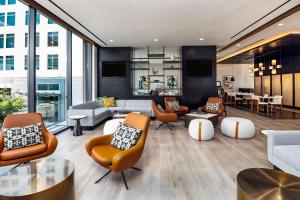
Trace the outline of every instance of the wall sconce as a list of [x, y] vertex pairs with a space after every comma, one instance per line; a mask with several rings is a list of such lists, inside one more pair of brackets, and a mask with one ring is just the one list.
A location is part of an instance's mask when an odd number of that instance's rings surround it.
[[273, 75], [277, 74], [277, 70], [276, 69], [272, 69], [272, 73]]
[[263, 63], [259, 63], [259, 68], [262, 68], [263, 67]]
[[276, 66], [277, 62], [276, 58], [275, 60], [274, 58], [271, 62], [271, 65]]
[[255, 72], [259, 71], [259, 68], [254, 68], [254, 72]]
[[278, 69], [282, 68], [282, 65], [278, 64], [277, 66], [277, 70]]
[[269, 65], [269, 69], [272, 70], [273, 68], [272, 64], [270, 67]]
[[262, 67], [259, 69], [264, 70], [265, 70], [265, 67]]
[[263, 76], [264, 72], [263, 74], [263, 71], [259, 71], [259, 76]]

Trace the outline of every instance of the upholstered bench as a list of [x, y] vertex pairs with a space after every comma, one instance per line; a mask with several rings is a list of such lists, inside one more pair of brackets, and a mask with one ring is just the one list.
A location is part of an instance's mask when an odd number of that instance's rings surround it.
[[190, 137], [196, 140], [202, 141], [203, 140], [211, 140], [214, 136], [214, 127], [211, 121], [210, 120], [202, 119], [193, 119], [190, 123], [188, 128]]
[[254, 136], [255, 134], [255, 126], [253, 122], [251, 120], [239, 117], [226, 117], [228, 118], [224, 118], [221, 123], [221, 133], [225, 135], [236, 139], [241, 138], [245, 138], [243, 139], [255, 137]]

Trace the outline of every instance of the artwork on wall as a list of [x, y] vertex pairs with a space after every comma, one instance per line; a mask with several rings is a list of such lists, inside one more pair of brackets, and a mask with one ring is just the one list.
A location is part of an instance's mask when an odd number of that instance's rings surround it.
[[224, 75], [222, 80], [222, 84], [224, 89], [233, 89], [234, 77], [231, 75]]
[[148, 76], [140, 76], [139, 85], [139, 89], [149, 89], [150, 85], [150, 80]]
[[176, 76], [172, 75], [168, 75], [167, 78], [167, 83], [168, 89], [173, 89], [177, 87], [177, 85]]

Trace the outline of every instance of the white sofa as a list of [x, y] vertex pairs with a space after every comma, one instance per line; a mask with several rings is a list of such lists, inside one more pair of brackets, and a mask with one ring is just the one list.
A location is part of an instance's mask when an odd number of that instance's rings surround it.
[[272, 131], [268, 132], [268, 160], [276, 167], [282, 170], [283, 171], [294, 175], [300, 177], [300, 130], [288, 130], [284, 131]]
[[114, 112], [122, 111], [131, 112], [139, 112], [146, 115], [153, 117], [154, 115], [152, 108], [152, 101], [150, 100], [116, 100], [116, 107], [101, 107], [97, 106], [97, 102], [93, 101], [77, 105], [71, 106], [68, 111], [68, 126], [74, 126], [74, 121], [70, 119], [70, 116], [75, 115], [86, 115], [87, 117], [82, 119], [80, 122], [82, 127], [93, 127], [101, 122], [107, 118], [112, 117]]

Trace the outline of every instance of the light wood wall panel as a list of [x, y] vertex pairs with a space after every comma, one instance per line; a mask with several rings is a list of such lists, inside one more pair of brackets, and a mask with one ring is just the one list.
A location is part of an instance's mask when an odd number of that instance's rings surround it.
[[283, 101], [283, 105], [289, 106], [293, 106], [293, 74], [282, 74], [282, 91]]
[[296, 73], [295, 76], [295, 105], [296, 107], [300, 107], [300, 73]]
[[270, 76], [263, 76], [262, 79], [262, 95], [266, 94], [270, 95], [271, 91], [270, 90], [270, 83], [271, 85], [270, 79], [271, 81]]
[[277, 95], [281, 95], [281, 75], [273, 75], [272, 78], [272, 96]]
[[255, 94], [257, 95], [261, 95], [261, 76], [257, 76], [256, 78], [255, 76]]

